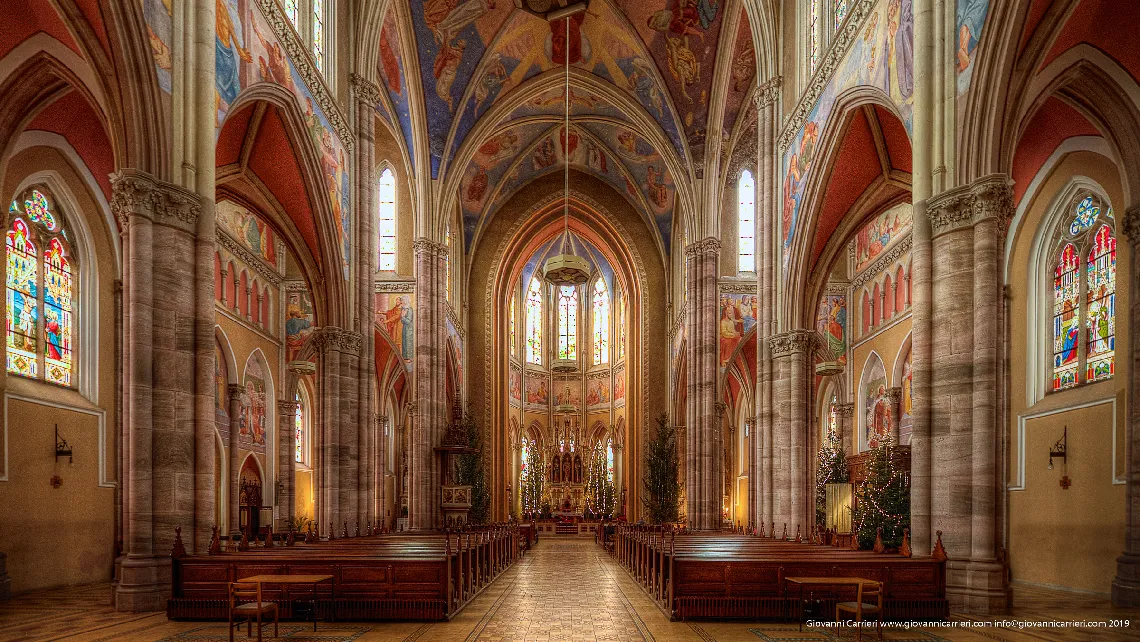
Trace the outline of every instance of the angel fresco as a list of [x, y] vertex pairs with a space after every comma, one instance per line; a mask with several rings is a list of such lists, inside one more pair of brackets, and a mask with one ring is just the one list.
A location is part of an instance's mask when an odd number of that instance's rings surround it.
[[447, 103], [450, 112], [454, 110], [454, 100], [451, 94], [451, 88], [457, 76], [457, 69], [467, 45], [465, 39], [460, 39], [452, 43], [446, 43], [442, 45], [433, 67], [433, 75], [436, 80], [436, 92], [438, 97]]
[[664, 182], [665, 170], [654, 165], [649, 165], [647, 168], [646, 188], [651, 202], [659, 209], [665, 208], [668, 204], [668, 189]]
[[241, 89], [241, 84], [239, 75], [240, 67], [239, 59], [252, 63], [252, 57], [249, 51], [244, 47], [239, 29], [235, 27], [236, 7], [231, 12], [231, 3], [227, 0], [216, 0], [216, 35], [215, 42], [216, 72], [215, 95], [217, 113], [222, 114], [223, 103], [227, 108], [237, 97]]

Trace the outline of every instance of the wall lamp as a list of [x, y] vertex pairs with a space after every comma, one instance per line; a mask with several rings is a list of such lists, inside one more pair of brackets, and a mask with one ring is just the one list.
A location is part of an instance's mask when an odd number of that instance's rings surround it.
[[56, 459], [65, 456], [69, 458], [69, 464], [73, 463], [72, 454], [72, 449], [65, 439], [60, 436], [58, 429], [58, 423], [55, 426], [55, 453]]
[[[1067, 472], [1067, 424], [1064, 428], [1062, 437], [1053, 445], [1049, 452], [1049, 462], [1048, 469], [1053, 471], [1053, 459], [1058, 458], [1065, 462]], [[1062, 489], [1068, 489], [1071, 484], [1067, 474], [1062, 476], [1060, 483]]]

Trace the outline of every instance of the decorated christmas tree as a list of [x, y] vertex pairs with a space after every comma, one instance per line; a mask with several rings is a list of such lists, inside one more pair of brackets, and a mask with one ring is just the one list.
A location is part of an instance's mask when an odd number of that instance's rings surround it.
[[903, 539], [903, 530], [910, 527], [910, 488], [909, 471], [897, 468], [892, 457], [893, 441], [889, 436], [871, 451], [867, 477], [857, 491], [857, 500], [854, 512], [853, 525], [861, 549], [873, 548], [878, 528], [882, 528], [883, 545], [887, 548], [899, 548]]
[[490, 493], [486, 481], [481, 432], [471, 412], [465, 412], [462, 420], [467, 437], [468, 447], [475, 451], [469, 454], [464, 454], [459, 457], [457, 480], [459, 484], [472, 486], [471, 497], [472, 504], [468, 517], [469, 523], [483, 524], [488, 522], [490, 515]]
[[825, 527], [826, 515], [826, 484], [848, 483], [849, 477], [845, 454], [838, 436], [834, 431], [830, 430], [819, 452], [819, 456], [816, 481], [816, 514], [817, 524], [821, 527]]
[[523, 517], [537, 517], [542, 510], [545, 478], [546, 478], [546, 465], [542, 453], [534, 442], [527, 451], [526, 466], [520, 480], [520, 488]]
[[678, 461], [675, 428], [668, 423], [667, 416], [663, 415], [657, 418], [658, 428], [652, 441], [648, 444], [646, 460], [646, 471], [644, 479], [645, 493], [643, 500], [649, 519], [654, 523], [676, 522], [678, 517], [680, 485], [678, 481]]
[[616, 502], [614, 484], [608, 474], [608, 467], [607, 450], [604, 444], [599, 440], [590, 456], [586, 489], [587, 510], [593, 517], [606, 518], [612, 518]]

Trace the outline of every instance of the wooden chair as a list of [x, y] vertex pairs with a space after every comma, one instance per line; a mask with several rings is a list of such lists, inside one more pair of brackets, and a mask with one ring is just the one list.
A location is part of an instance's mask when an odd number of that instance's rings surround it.
[[[883, 603], [882, 584], [877, 581], [859, 585], [857, 591], [857, 598], [855, 602], [840, 602], [836, 604], [836, 612], [837, 632], [840, 619], [840, 613], [846, 611], [854, 614], [857, 623], [862, 623], [864, 614], [875, 614], [877, 621], [877, 629], [878, 639], [882, 640], [882, 619]], [[862, 625], [857, 627], [857, 640], [861, 640]]]
[[[252, 637], [252, 624], [256, 618], [258, 631], [257, 640], [261, 642], [262, 638], [263, 615], [272, 614], [274, 621], [274, 638], [278, 637], [278, 611], [277, 604], [272, 602], [263, 602], [260, 582], [238, 582], [229, 583], [229, 641], [234, 642], [234, 633], [235, 617], [245, 617], [247, 626], [247, 632], [246, 637]], [[240, 621], [236, 624], [240, 627]]]

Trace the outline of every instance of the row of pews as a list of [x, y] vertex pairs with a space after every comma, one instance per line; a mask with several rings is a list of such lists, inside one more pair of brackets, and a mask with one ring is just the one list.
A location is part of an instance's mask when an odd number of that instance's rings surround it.
[[452, 617], [519, 558], [521, 537], [518, 526], [504, 524], [438, 533], [377, 533], [326, 540], [288, 538], [288, 544], [276, 543], [227, 553], [214, 544], [209, 555], [185, 555], [178, 535], [172, 561], [172, 594], [167, 605], [167, 617], [178, 620], [225, 620], [228, 616], [228, 583], [257, 575], [332, 575], [332, 580], [313, 585], [298, 586], [265, 584], [262, 589], [267, 600], [277, 603], [283, 620], [301, 616], [294, 609], [300, 601], [312, 602], [320, 619], [363, 620], [444, 620]]
[[[945, 555], [920, 558], [887, 553], [841, 549], [826, 545], [800, 542], [782, 538], [730, 533], [685, 532], [667, 527], [617, 523], [612, 538], [611, 554], [671, 619], [768, 619], [786, 621], [800, 619], [804, 605], [816, 618], [833, 619], [836, 601], [855, 601], [855, 587], [816, 587], [806, 589], [801, 598], [800, 586], [785, 580], [790, 577], [856, 577], [880, 581], [884, 586], [884, 614], [886, 619], [913, 620], [945, 619], [950, 614], [946, 596]], [[940, 538], [935, 553], [942, 549]]]

